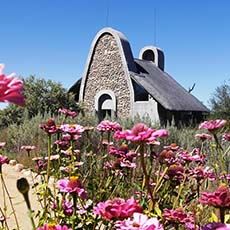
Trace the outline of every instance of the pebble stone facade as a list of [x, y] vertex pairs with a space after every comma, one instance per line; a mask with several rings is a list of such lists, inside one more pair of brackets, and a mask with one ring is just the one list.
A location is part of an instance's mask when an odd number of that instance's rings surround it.
[[116, 112], [117, 117], [126, 117], [130, 116], [131, 109], [130, 106], [130, 93], [128, 85], [127, 78], [123, 69], [122, 64], [121, 55], [119, 51], [118, 45], [114, 37], [110, 33], [105, 33], [99, 38], [94, 50], [93, 56], [90, 64], [85, 85], [83, 97], [84, 105], [85, 109], [90, 113], [94, 113], [94, 99], [97, 93], [103, 90], [112, 90], [116, 97], [116, 106], [117, 104]]

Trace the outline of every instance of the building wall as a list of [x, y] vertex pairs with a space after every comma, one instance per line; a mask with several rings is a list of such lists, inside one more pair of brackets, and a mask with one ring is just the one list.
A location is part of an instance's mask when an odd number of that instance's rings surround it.
[[143, 117], [149, 116], [150, 117], [152, 122], [159, 122], [158, 106], [156, 101], [152, 98], [150, 96], [149, 101], [138, 101], [134, 102], [134, 111], [133, 116], [134, 118], [137, 114], [138, 115], [142, 118]]
[[121, 55], [119, 51], [118, 45], [114, 37], [108, 33], [104, 33], [99, 39], [94, 49], [94, 52], [91, 61], [89, 69], [87, 75], [86, 80], [83, 97], [84, 105], [86, 110], [91, 113], [94, 113], [95, 95], [102, 90], [109, 90], [113, 91], [116, 97], [117, 110], [116, 113], [118, 117], [129, 117], [131, 111], [130, 98], [130, 94], [127, 78], [123, 69]]

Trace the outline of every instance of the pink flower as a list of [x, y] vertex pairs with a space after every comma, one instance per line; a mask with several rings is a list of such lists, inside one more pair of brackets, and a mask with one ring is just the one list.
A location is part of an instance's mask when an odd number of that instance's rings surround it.
[[61, 226], [62, 225], [50, 224], [46, 224], [42, 226], [37, 228], [37, 230], [71, 230], [73, 229], [69, 228], [65, 225]]
[[140, 213], [133, 213], [133, 217], [122, 221], [117, 221], [115, 224], [116, 230], [163, 230], [163, 228], [162, 226], [157, 219], [158, 218], [149, 218], [145, 215]]
[[52, 119], [48, 119], [48, 120], [47, 122], [40, 125], [40, 128], [46, 132], [46, 133], [50, 134], [54, 134], [58, 132], [59, 130], [55, 123], [56, 122]]
[[76, 137], [80, 137], [82, 135], [80, 134], [84, 132], [84, 130], [83, 126], [76, 124], [65, 124], [60, 126], [60, 130], [63, 131], [63, 132], [68, 134], [72, 136], [70, 137], [74, 137], [74, 139], [79, 139]]
[[17, 105], [23, 106], [25, 103], [25, 99], [23, 95], [23, 82], [14, 76], [14, 74], [9, 75], [7, 76], [3, 73], [4, 65], [2, 64], [0, 64], [0, 102], [6, 102], [13, 103]]
[[183, 224], [194, 223], [194, 218], [193, 214], [189, 213], [185, 213], [185, 212], [182, 208], [179, 208], [175, 209], [164, 209], [163, 216], [163, 217], [166, 221], [176, 223]]
[[58, 112], [63, 114], [67, 117], [68, 116], [73, 118], [77, 116], [77, 112], [64, 108], [60, 109], [62, 108], [59, 108]]
[[76, 194], [83, 199], [86, 199], [87, 195], [86, 191], [84, 189], [80, 181], [77, 177], [76, 177], [73, 176], [68, 179], [61, 179], [58, 181], [57, 182], [57, 187], [59, 188], [60, 192], [68, 193], [72, 194]]
[[217, 189], [216, 191], [212, 192], [203, 192], [199, 200], [202, 204], [207, 204], [205, 205], [213, 206], [217, 208], [230, 208], [230, 189], [225, 185], [220, 185]]
[[224, 133], [223, 136], [223, 140], [226, 141], [230, 141], [230, 133]]
[[102, 218], [107, 220], [118, 219], [124, 219], [129, 217], [133, 215], [134, 212], [142, 212], [142, 208], [141, 207], [136, 200], [132, 197], [131, 199], [125, 200], [121, 198], [116, 198], [112, 200], [106, 200], [108, 201], [98, 203], [94, 209], [94, 213], [101, 216]]
[[152, 134], [155, 130], [152, 129], [147, 127], [146, 125], [142, 123], [137, 123], [131, 130], [119, 131], [115, 132], [114, 137], [116, 139], [125, 139], [129, 141], [136, 142], [149, 142], [149, 138], [150, 138]]
[[6, 144], [6, 142], [0, 142], [0, 149], [4, 147]]
[[122, 128], [119, 123], [110, 121], [109, 120], [105, 120], [101, 122], [100, 123], [97, 127], [97, 130], [101, 132], [105, 132], [112, 131], [114, 132], [122, 129]]
[[212, 181], [216, 179], [216, 177], [213, 171], [214, 170], [212, 170], [208, 167], [202, 168], [204, 167], [200, 166], [195, 168], [191, 170], [190, 171], [190, 175], [195, 178], [195, 179], [199, 181], [204, 179], [208, 179]]
[[214, 222], [212, 223], [207, 224], [200, 229], [202, 230], [230, 230], [230, 224], [227, 224]]
[[201, 141], [210, 140], [212, 139], [212, 136], [208, 134], [204, 133], [200, 133], [202, 134], [196, 134], [195, 137], [196, 139], [200, 139]]
[[[203, 156], [198, 153], [197, 155], [196, 151], [193, 151], [192, 153], [188, 153], [187, 151], [183, 151], [181, 152], [180, 153], [179, 151], [178, 156], [183, 163], [183, 161], [186, 162], [192, 162], [203, 163], [204, 161], [204, 156]], [[196, 153], [194, 154], [193, 154], [194, 152]]]
[[7, 164], [9, 163], [9, 160], [7, 156], [0, 155], [0, 165]]
[[73, 204], [70, 202], [66, 200], [65, 199], [62, 203], [62, 207], [65, 215], [70, 216], [73, 214], [74, 209], [73, 208]]
[[226, 181], [230, 182], [230, 174], [224, 174], [220, 176], [220, 179], [224, 180], [228, 180]]
[[37, 147], [33, 146], [28, 146], [30, 145], [26, 146], [21, 146], [21, 150], [23, 150], [30, 151], [35, 149]]
[[224, 127], [227, 122], [228, 121], [224, 120], [216, 119], [218, 120], [213, 120], [205, 121], [199, 125], [199, 129], [207, 129], [208, 131], [213, 132], [223, 127]]
[[169, 136], [169, 132], [167, 130], [163, 129], [161, 129], [154, 131], [151, 135], [151, 136], [148, 141], [150, 142], [154, 141], [153, 142], [158, 138], [165, 138]]

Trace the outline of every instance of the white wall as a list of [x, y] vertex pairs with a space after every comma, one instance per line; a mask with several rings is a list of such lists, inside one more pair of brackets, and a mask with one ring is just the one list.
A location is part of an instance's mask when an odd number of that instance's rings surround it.
[[141, 117], [149, 116], [151, 118], [152, 122], [159, 122], [159, 116], [157, 107], [157, 103], [153, 98], [149, 98], [149, 101], [138, 101], [134, 102], [134, 107], [133, 105], [134, 110], [133, 117], [136, 117], [134, 116], [139, 115]]

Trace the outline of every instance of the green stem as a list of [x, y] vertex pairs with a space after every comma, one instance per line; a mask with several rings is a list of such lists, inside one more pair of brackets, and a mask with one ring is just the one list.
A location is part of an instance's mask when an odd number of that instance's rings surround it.
[[46, 215], [48, 206], [47, 208], [47, 202], [48, 190], [48, 186], [50, 175], [50, 165], [51, 149], [51, 134], [48, 134], [48, 143], [47, 147], [48, 153], [47, 171], [47, 176], [45, 184], [44, 202], [44, 213], [46, 217]]
[[143, 180], [143, 184], [146, 188], [147, 186], [147, 192], [150, 196], [152, 203], [152, 208], [154, 208], [155, 204], [155, 200], [153, 196], [151, 187], [150, 185], [149, 176], [147, 172], [146, 165], [144, 157], [144, 146], [142, 143], [140, 146], [140, 150], [141, 164], [144, 176]]
[[213, 134], [216, 144], [216, 148], [218, 151], [218, 148], [223, 151], [223, 149], [220, 143], [219, 142], [217, 135], [215, 133]]
[[177, 204], [182, 191], [184, 186], [184, 184], [186, 180], [186, 176], [184, 176], [184, 179], [182, 183], [180, 184], [178, 194], [173, 204], [173, 209], [175, 209]]

